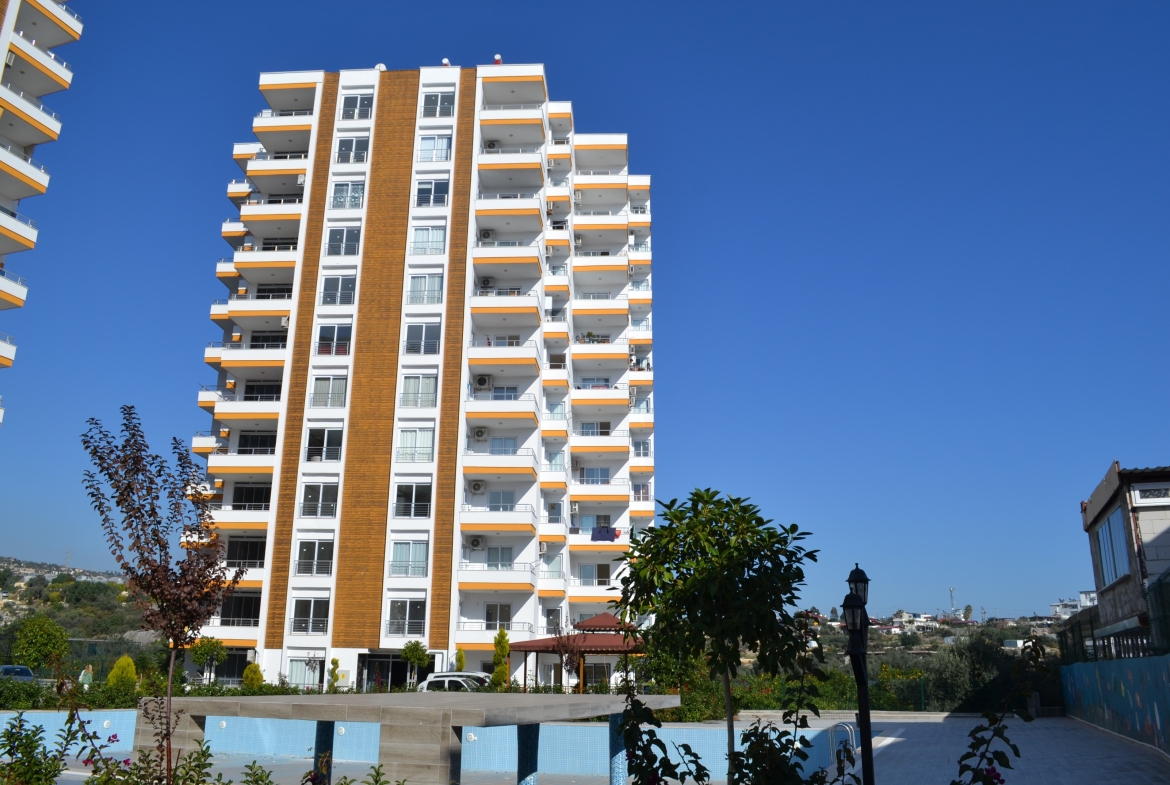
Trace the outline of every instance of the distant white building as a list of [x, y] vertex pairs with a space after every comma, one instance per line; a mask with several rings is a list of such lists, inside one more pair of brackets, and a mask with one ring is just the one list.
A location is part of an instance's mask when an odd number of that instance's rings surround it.
[[1077, 598], [1066, 599], [1062, 598], [1050, 605], [1052, 616], [1059, 617], [1062, 621], [1084, 609], [1097, 604], [1097, 595], [1095, 591], [1081, 591]]
[[937, 629], [938, 622], [933, 615], [927, 614], [919, 614], [902, 611], [893, 616], [894, 623], [902, 626], [904, 630], [922, 632]]

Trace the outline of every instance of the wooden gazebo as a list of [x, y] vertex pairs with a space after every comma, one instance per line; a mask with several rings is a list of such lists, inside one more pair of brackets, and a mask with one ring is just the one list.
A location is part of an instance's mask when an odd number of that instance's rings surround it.
[[[584, 693], [584, 670], [586, 655], [611, 655], [632, 654], [639, 650], [642, 641], [632, 634], [636, 628], [632, 625], [623, 622], [611, 613], [603, 613], [573, 625], [576, 631], [572, 634], [574, 647], [580, 650], [578, 682], [578, 692]], [[510, 651], [524, 653], [524, 684], [526, 690], [527, 682], [528, 653], [557, 654], [558, 636], [535, 639], [510, 644]]]

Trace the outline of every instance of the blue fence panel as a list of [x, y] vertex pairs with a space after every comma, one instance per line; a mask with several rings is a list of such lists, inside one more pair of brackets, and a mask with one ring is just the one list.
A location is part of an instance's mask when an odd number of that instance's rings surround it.
[[[205, 727], [205, 739], [213, 753], [312, 758], [315, 741], [315, 722], [304, 720], [278, 720], [259, 718], [208, 716]], [[334, 760], [377, 763], [380, 724], [376, 723], [350, 722], [335, 723]]]
[[[80, 718], [88, 723], [87, 730], [97, 734], [104, 743], [112, 736], [117, 736], [117, 741], [108, 744], [107, 752], [111, 754], [129, 754], [132, 749], [137, 710], [106, 710], [84, 711], [79, 713]], [[64, 726], [68, 716], [68, 712], [52, 711], [23, 711], [26, 721], [33, 726], [38, 726], [44, 729], [46, 746], [51, 749], [55, 747], [58, 733]], [[5, 727], [19, 712], [0, 712], [0, 727]], [[70, 752], [78, 751], [75, 746]]]
[[1154, 746], [1170, 754], [1170, 739], [1166, 725], [1170, 712], [1170, 655], [1157, 657], [1111, 660], [1062, 666], [1060, 673], [1066, 713], [1111, 731]]

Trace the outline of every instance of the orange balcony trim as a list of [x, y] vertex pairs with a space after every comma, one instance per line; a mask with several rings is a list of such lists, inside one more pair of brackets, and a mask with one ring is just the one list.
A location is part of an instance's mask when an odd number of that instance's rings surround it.
[[242, 580], [237, 583], [236, 588], [243, 589], [257, 589], [262, 588], [262, 581], [258, 580]]
[[218, 420], [245, 420], [243, 419], [253, 420], [278, 419], [279, 414], [275, 412], [255, 412], [251, 413], [231, 412], [216, 412], [214, 417]]
[[9, 302], [18, 307], [23, 307], [24, 301], [16, 296], [5, 292], [0, 292], [0, 301]]
[[543, 168], [539, 162], [527, 162], [519, 163], [512, 164], [504, 163], [480, 163], [477, 167], [481, 170], [500, 170], [523, 169], [533, 169], [543, 171]]
[[302, 214], [297, 213], [295, 214], [267, 214], [241, 215], [241, 221], [245, 220], [250, 221], [297, 221], [302, 218]]
[[284, 360], [227, 360], [219, 359], [218, 361], [224, 368], [243, 367], [284, 367]]
[[478, 473], [508, 475], [524, 475], [536, 480], [536, 470], [526, 467], [495, 467], [469, 466], [464, 464], [464, 472], [474, 474]]
[[313, 125], [309, 124], [302, 125], [274, 126], [263, 126], [253, 129], [257, 133], [277, 133], [311, 131]]
[[629, 497], [625, 495], [582, 495], [578, 494], [570, 496], [572, 500], [619, 502], [629, 502]]
[[253, 521], [245, 522], [223, 522], [217, 521], [211, 525], [211, 528], [218, 530], [247, 530], [251, 531], [260, 530], [267, 530], [268, 526], [267, 522], [257, 522]]
[[563, 598], [566, 594], [565, 590], [542, 589], [538, 591], [538, 597], [550, 597]]
[[209, 473], [216, 475], [247, 474], [271, 474], [275, 469], [271, 466], [217, 466], [208, 468]]
[[[249, 172], [249, 176], [256, 177], [279, 176], [285, 176], [305, 174], [307, 169], [303, 167], [298, 169], [274, 169], [270, 170], [262, 169], [258, 169]], [[246, 156], [251, 159], [254, 156]]]
[[510, 314], [531, 315], [540, 318], [540, 313], [538, 309], [534, 307], [493, 307], [486, 306], [482, 307], [474, 307], [470, 310], [473, 315], [478, 314]]
[[530, 419], [534, 424], [537, 420], [536, 415], [530, 412], [474, 412], [468, 411], [466, 414], [467, 419]]
[[64, 89], [70, 88], [70, 83], [33, 58], [27, 56], [12, 42], [10, 42], [10, 51], [19, 56], [26, 62], [30, 64], [37, 70], [55, 82]]
[[471, 366], [496, 366], [500, 365], [511, 366], [519, 366], [530, 365], [539, 372], [539, 364], [536, 359], [526, 358], [469, 358], [468, 363]]
[[457, 649], [461, 649], [465, 651], [494, 651], [494, 644], [490, 643], [465, 643], [457, 642], [455, 645]]
[[584, 452], [607, 453], [629, 453], [629, 445], [603, 445], [588, 447], [590, 446], [573, 445], [570, 452]]
[[460, 528], [466, 531], [506, 531], [534, 535], [536, 529], [530, 524], [484, 524], [462, 523]]
[[612, 150], [626, 150], [629, 146], [625, 144], [579, 144], [574, 145], [576, 150], [591, 150], [595, 151]]
[[541, 489], [560, 490], [565, 490], [568, 485], [564, 482], [559, 482], [551, 481], [549, 482], [541, 482], [540, 485]]
[[476, 216], [525, 216], [540, 217], [540, 210], [536, 208], [530, 209], [488, 209], [476, 210]]
[[236, 262], [234, 266], [238, 269], [251, 269], [274, 268], [295, 268], [297, 262], [293, 261], [267, 262], [256, 262]]
[[305, 83], [292, 83], [262, 84], [257, 88], [262, 91], [271, 90], [297, 89], [316, 88], [321, 84], [318, 82], [307, 82]]
[[564, 543], [567, 539], [564, 534], [543, 534], [538, 537], [540, 542], [545, 542]]
[[629, 550], [629, 546], [624, 544], [606, 543], [573, 543], [569, 545], [570, 552], [577, 551], [625, 551]]

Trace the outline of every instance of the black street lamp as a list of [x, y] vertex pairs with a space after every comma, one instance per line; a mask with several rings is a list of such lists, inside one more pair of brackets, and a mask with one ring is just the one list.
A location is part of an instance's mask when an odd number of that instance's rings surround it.
[[862, 785], [874, 785], [872, 738], [868, 685], [867, 652], [869, 619], [866, 607], [869, 580], [865, 573], [855, 563], [855, 568], [850, 574], [847, 581], [850, 590], [842, 604], [844, 619], [849, 632], [849, 645], [846, 653], [850, 657], [857, 687], [858, 709], [858, 721], [862, 758]]

